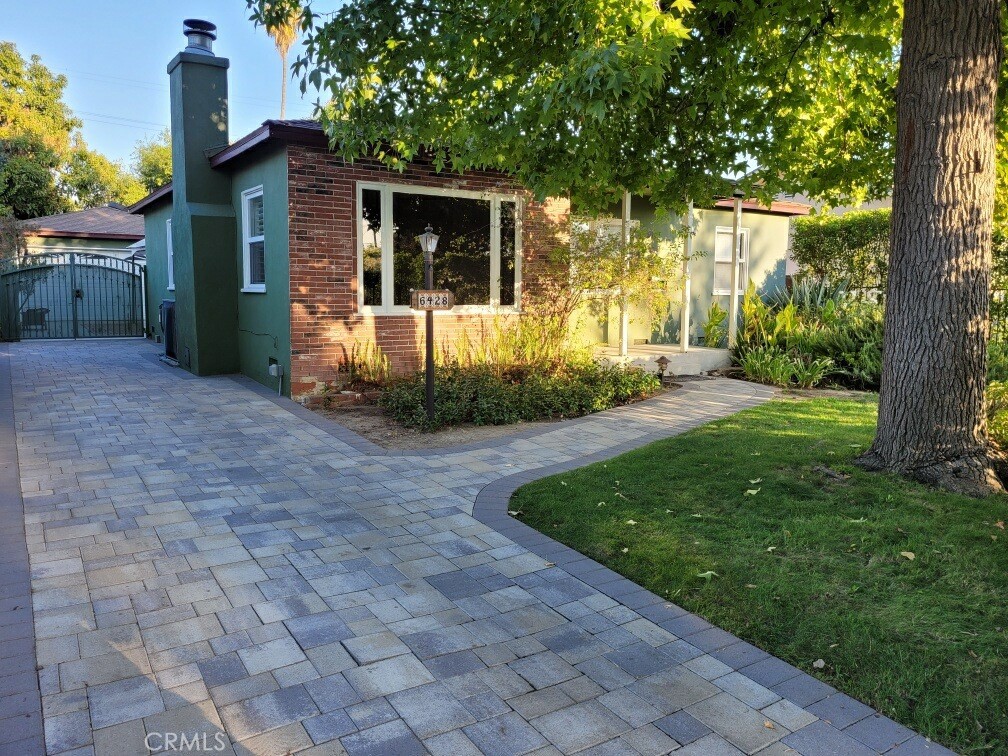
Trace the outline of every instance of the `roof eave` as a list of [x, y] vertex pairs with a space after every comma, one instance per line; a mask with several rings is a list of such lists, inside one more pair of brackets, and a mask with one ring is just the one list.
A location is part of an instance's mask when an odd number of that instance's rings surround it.
[[172, 190], [172, 183], [170, 182], [157, 189], [128, 208], [128, 212], [132, 214], [141, 214], [147, 208], [155, 204], [161, 200], [171, 196]]
[[320, 128], [307, 128], [274, 121], [266, 121], [262, 126], [210, 157], [210, 165], [214, 168], [220, 167], [238, 158], [257, 147], [272, 140], [288, 143], [308, 144], [328, 147], [329, 143], [328, 138]]
[[124, 240], [137, 241], [144, 238], [143, 234], [116, 233], [100, 232], [87, 232], [40, 228], [35, 228], [27, 232], [28, 237], [59, 238], [100, 239], [113, 240]]

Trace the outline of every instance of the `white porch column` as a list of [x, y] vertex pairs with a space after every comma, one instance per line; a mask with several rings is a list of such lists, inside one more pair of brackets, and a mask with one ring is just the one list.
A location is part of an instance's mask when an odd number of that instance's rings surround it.
[[682, 303], [680, 317], [680, 352], [685, 353], [689, 351], [689, 332], [691, 301], [691, 291], [690, 260], [693, 253], [694, 219], [693, 202], [689, 201], [684, 223], [686, 234], [684, 240], [683, 278]]
[[732, 252], [732, 263], [730, 281], [729, 317], [728, 328], [728, 346], [731, 347], [736, 338], [738, 325], [739, 301], [738, 292], [740, 283], [739, 279], [740, 235], [742, 212], [742, 197], [736, 192], [733, 196]]
[[[620, 357], [628, 357], [629, 327], [629, 309], [625, 298], [621, 294], [619, 303], [620, 309], [619, 341]], [[622, 200], [622, 243], [625, 250], [629, 243], [630, 223], [631, 197], [630, 192], [625, 191]], [[624, 260], [627, 254], [624, 250]]]

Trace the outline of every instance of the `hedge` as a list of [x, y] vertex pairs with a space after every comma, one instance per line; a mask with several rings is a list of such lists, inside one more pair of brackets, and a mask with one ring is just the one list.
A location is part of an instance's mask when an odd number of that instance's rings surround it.
[[866, 289], [884, 290], [888, 260], [891, 211], [886, 209], [847, 212], [842, 215], [822, 214], [795, 219], [792, 253], [799, 266], [817, 278], [837, 282], [845, 281], [851, 290]]

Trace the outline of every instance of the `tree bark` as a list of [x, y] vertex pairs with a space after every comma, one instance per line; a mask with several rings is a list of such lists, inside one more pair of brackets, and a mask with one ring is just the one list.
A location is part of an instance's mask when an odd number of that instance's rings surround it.
[[883, 359], [877, 435], [869, 451], [859, 461], [869, 469], [894, 471], [929, 484], [972, 495], [984, 495], [1004, 489], [997, 473], [1002, 461], [988, 440], [985, 405], [992, 225], [995, 178], [995, 101], [1002, 54], [999, 0], [905, 0], [901, 63], [897, 93], [897, 135], [890, 260], [886, 296]]

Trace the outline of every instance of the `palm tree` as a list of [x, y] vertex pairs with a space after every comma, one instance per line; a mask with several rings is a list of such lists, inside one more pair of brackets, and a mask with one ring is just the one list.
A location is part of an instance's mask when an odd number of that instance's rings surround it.
[[267, 32], [273, 40], [282, 62], [283, 75], [282, 82], [280, 116], [282, 120], [285, 116], [286, 106], [287, 86], [289, 75], [287, 60], [289, 49], [297, 38], [301, 22], [301, 12], [299, 8], [291, 8], [285, 17], [266, 25]]

